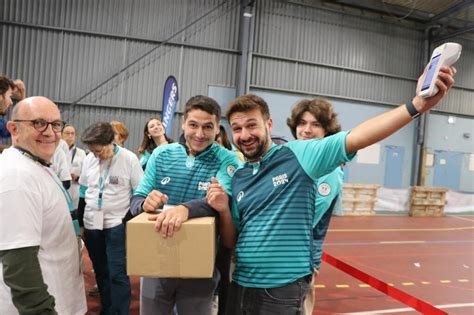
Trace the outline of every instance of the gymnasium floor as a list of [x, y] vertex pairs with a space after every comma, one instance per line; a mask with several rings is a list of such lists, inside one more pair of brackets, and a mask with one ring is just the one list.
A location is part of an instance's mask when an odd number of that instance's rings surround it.
[[[474, 216], [449, 216], [436, 218], [397, 216], [379, 216], [353, 217], [333, 217], [324, 248], [325, 252], [360, 270], [439, 308], [450, 314], [474, 314]], [[325, 263], [317, 280], [315, 309], [314, 314], [323, 314], [367, 312], [367, 314], [419, 314], [399, 302], [349, 276], [345, 273]]]
[[[352, 266], [450, 314], [474, 314], [474, 216], [449, 216], [436, 218], [399, 216], [383, 216], [333, 217], [324, 248], [325, 252]], [[352, 277], [327, 263], [323, 263], [315, 287], [316, 297], [314, 314], [420, 314], [411, 308]], [[133, 297], [131, 314], [138, 314], [139, 280], [132, 277]], [[89, 314], [99, 314], [99, 297], [88, 297]], [[93, 284], [89, 259], [85, 276], [87, 291]]]

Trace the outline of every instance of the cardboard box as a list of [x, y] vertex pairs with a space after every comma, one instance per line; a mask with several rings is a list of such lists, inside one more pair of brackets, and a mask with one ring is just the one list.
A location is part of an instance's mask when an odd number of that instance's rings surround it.
[[127, 253], [127, 274], [135, 276], [184, 278], [211, 278], [213, 273], [216, 250], [216, 244], [215, 217], [207, 217], [191, 219], [182, 224], [180, 231], [174, 233], [172, 237], [164, 238], [154, 228], [155, 222], [147, 220], [150, 214], [142, 213], [127, 223], [126, 245]]

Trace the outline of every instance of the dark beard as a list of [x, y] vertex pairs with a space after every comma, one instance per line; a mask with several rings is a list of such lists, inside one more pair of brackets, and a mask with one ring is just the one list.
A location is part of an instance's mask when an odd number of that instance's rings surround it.
[[[265, 137], [265, 138], [263, 142], [259, 142], [259, 143], [256, 149], [251, 155], [247, 155], [243, 150], [240, 150], [247, 160], [252, 161], [252, 162], [260, 159], [264, 155], [266, 147], [268, 146], [268, 133], [266, 130]], [[240, 140], [239, 143], [240, 147], [242, 147], [241, 144]]]

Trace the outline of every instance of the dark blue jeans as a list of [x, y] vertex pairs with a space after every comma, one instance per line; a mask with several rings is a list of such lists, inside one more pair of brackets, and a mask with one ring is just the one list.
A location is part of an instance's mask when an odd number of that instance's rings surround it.
[[228, 293], [230, 285], [230, 266], [231, 262], [232, 250], [227, 248], [222, 244], [220, 239], [218, 243], [218, 248], [215, 265], [218, 270], [220, 274], [220, 278], [217, 290], [218, 298], [218, 311], [217, 315], [225, 315], [227, 299], [228, 299]]
[[260, 288], [246, 288], [241, 286], [234, 282], [231, 283], [229, 294], [229, 298], [227, 302], [226, 315], [291, 315], [304, 314], [304, 301], [309, 285], [311, 279], [311, 275], [301, 278], [294, 282], [282, 287], [268, 289]]
[[129, 310], [131, 299], [131, 288], [129, 279], [126, 273], [125, 246], [125, 226], [121, 224], [113, 228], [101, 230], [91, 230], [85, 229], [85, 243], [91, 259], [93, 266], [100, 295], [102, 308], [101, 315], [124, 315], [129, 314]]

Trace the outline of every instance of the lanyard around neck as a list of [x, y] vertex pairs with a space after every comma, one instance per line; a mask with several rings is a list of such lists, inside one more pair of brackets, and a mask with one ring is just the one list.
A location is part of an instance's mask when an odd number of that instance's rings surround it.
[[69, 211], [71, 211], [75, 210], [74, 203], [70, 194], [64, 187], [62, 183], [58, 177], [53, 173], [49, 167], [42, 163], [37, 158], [27, 151], [23, 149], [19, 148], [14, 148], [16, 149], [23, 155], [31, 160], [36, 164], [40, 166], [53, 180], [60, 189], [62, 192], [65, 198], [68, 205]]
[[114, 146], [113, 155], [108, 164], [103, 176], [102, 175], [101, 166], [99, 160], [99, 193], [97, 207], [98, 205], [99, 211], [102, 207], [103, 199], [103, 194], [107, 181], [109, 177], [110, 170], [115, 156], [118, 151], [118, 148]]
[[51, 166], [51, 163], [48, 163], [46, 162], [42, 159], [34, 155], [30, 152], [20, 147], [15, 146], [14, 148], [18, 151], [23, 155], [30, 159], [36, 163], [42, 166], [49, 167]]
[[55, 182], [62, 192], [67, 202], [69, 210], [72, 211], [74, 211], [75, 210], [74, 203], [70, 194], [64, 187], [62, 183], [56, 175], [56, 174], [53, 173], [50, 168], [46, 167], [43, 166], [43, 168], [50, 176]]
[[71, 166], [73, 164], [74, 158], [76, 154], [77, 150], [77, 148], [75, 145], [72, 152], [71, 162]]

